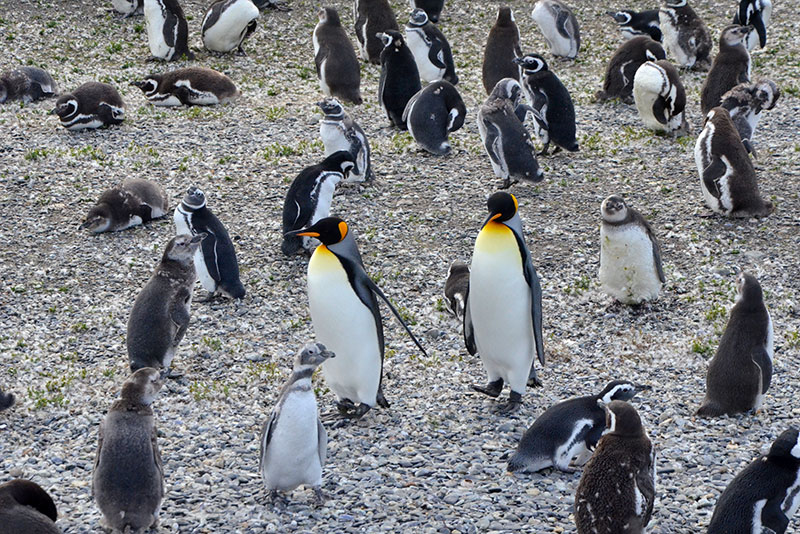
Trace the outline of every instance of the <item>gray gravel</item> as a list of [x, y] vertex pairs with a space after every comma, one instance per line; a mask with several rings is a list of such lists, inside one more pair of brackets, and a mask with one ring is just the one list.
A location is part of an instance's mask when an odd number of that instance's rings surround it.
[[[468, 391], [468, 384], [486, 379], [480, 362], [465, 353], [458, 323], [444, 312], [441, 292], [450, 260], [469, 259], [488, 195], [498, 187], [475, 127], [475, 108], [484, 97], [479, 77], [482, 47], [499, 3], [479, 0], [448, 0], [441, 26], [453, 46], [463, 99], [471, 111], [465, 128], [451, 137], [455, 153], [440, 158], [418, 151], [409, 135], [391, 130], [377, 103], [378, 67], [363, 65], [365, 104], [349, 111], [371, 137], [377, 181], [373, 186], [343, 188], [332, 209], [354, 228], [367, 269], [410, 319], [430, 353], [425, 359], [386, 312], [387, 353], [385, 387], [391, 410], [375, 410], [350, 427], [331, 430], [324, 486], [329, 502], [316, 509], [310, 491], [295, 490], [287, 507], [270, 510], [257, 470], [258, 434], [299, 347], [313, 337], [305, 293], [305, 258], [284, 259], [280, 252], [280, 214], [287, 185], [302, 168], [322, 159], [311, 41], [317, 2], [292, 0], [290, 13], [265, 12], [255, 35], [245, 45], [250, 57], [215, 57], [201, 51], [196, 62], [228, 73], [244, 93], [237, 103], [216, 108], [157, 109], [127, 83], [163, 66], [149, 64], [143, 18], [118, 20], [106, 12], [111, 3], [22, 1], [0, 7], [1, 64], [33, 64], [48, 69], [65, 91], [91, 79], [115, 84], [129, 105], [122, 127], [76, 134], [64, 130], [48, 112], [55, 102], [0, 105], [0, 277], [0, 384], [18, 395], [18, 405], [0, 416], [0, 483], [15, 476], [34, 479], [57, 501], [63, 532], [95, 532], [100, 518], [89, 492], [98, 425], [128, 373], [124, 337], [129, 310], [175, 230], [169, 218], [121, 233], [92, 236], [77, 230], [80, 220], [101, 191], [133, 175], [160, 181], [177, 204], [187, 186], [198, 183], [236, 240], [247, 297], [243, 302], [194, 303], [191, 325], [174, 365], [187, 376], [166, 386], [155, 403], [168, 493], [162, 508], [162, 532], [210, 533], [229, 532], [574, 532], [571, 504], [580, 474], [507, 475], [504, 459], [532, 419], [559, 399], [598, 391], [610, 379], [624, 377], [652, 384], [654, 390], [634, 401], [658, 450], [659, 477], [651, 533], [697, 532], [706, 526], [718, 495], [730, 479], [789, 425], [797, 423], [798, 352], [800, 132], [800, 41], [794, 28], [800, 0], [777, 1], [767, 50], [755, 54], [753, 72], [774, 78], [785, 92], [775, 111], [765, 113], [755, 139], [761, 192], [776, 203], [776, 213], [763, 221], [706, 218], [692, 153], [693, 136], [676, 141], [644, 131], [632, 106], [590, 102], [619, 36], [605, 10], [623, 5], [574, 2], [585, 42], [576, 63], [550, 62], [576, 100], [580, 152], [542, 159], [547, 180], [537, 186], [515, 185], [534, 263], [542, 277], [547, 366], [540, 374], [545, 387], [527, 393], [519, 416], [497, 416], [491, 401]], [[692, 416], [703, 397], [705, 371], [733, 303], [735, 275], [740, 266], [756, 274], [764, 287], [776, 334], [775, 377], [761, 413], [708, 421]], [[612, 305], [597, 284], [599, 203], [611, 193], [621, 193], [651, 221], [662, 245], [667, 281], [659, 301], [636, 310]], [[530, 2], [512, 1], [526, 50], [546, 48], [529, 15]], [[734, 0], [698, 6], [715, 37], [728, 22]], [[688, 116], [696, 134], [700, 131], [699, 92], [704, 75], [687, 72]], [[186, 1], [192, 47], [198, 47], [204, 2]], [[352, 32], [352, 4], [335, 0], [347, 29]], [[332, 395], [318, 382], [321, 410], [332, 409]], [[632, 0], [623, 6], [643, 9], [651, 3]]]

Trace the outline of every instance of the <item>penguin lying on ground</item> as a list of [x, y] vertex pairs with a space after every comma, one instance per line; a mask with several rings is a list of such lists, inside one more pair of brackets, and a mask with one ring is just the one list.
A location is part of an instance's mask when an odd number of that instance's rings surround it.
[[458, 83], [458, 78], [455, 72], [455, 67], [449, 43], [443, 34], [436, 26], [429, 22], [428, 16], [422, 8], [416, 8], [412, 12], [408, 23], [405, 28], [406, 41], [414, 56], [419, 72], [422, 81], [428, 83], [444, 79], [454, 85]]
[[686, 104], [686, 93], [677, 70], [669, 61], [663, 59], [654, 62], [648, 61], [641, 65], [634, 76], [633, 93], [634, 101], [640, 117], [647, 128], [659, 132], [663, 132], [676, 136], [690, 132], [684, 113]]
[[243, 48], [243, 42], [256, 30], [259, 10], [251, 0], [216, 0], [209, 8], [202, 22], [202, 28], [201, 35], [204, 46], [212, 52], [225, 53], [237, 50], [237, 55], [247, 56]]
[[320, 8], [318, 13], [319, 21], [313, 33], [313, 40], [316, 70], [322, 92], [327, 96], [335, 96], [357, 105], [363, 103], [360, 91], [360, 66], [349, 38], [341, 24], [338, 12], [333, 7]]
[[403, 116], [408, 101], [421, 90], [419, 74], [413, 54], [405, 43], [403, 35], [396, 31], [389, 31], [378, 35], [384, 44], [384, 48], [380, 55], [381, 65], [381, 71], [379, 83], [379, 103], [387, 115], [392, 125], [402, 130], [408, 129]]
[[317, 103], [325, 116], [320, 122], [320, 135], [325, 148], [325, 158], [340, 150], [346, 150], [355, 156], [355, 165], [345, 178], [344, 182], [364, 182], [374, 178], [371, 165], [371, 153], [369, 143], [365, 133], [357, 123], [351, 119], [342, 106], [335, 98], [329, 98]]
[[151, 59], [169, 61], [179, 60], [185, 57], [188, 60], [194, 60], [194, 54], [188, 49], [188, 22], [178, 0], [144, 0], [144, 14], [146, 23], [149, 47], [152, 55]]
[[482, 82], [487, 95], [491, 94], [497, 83], [506, 78], [518, 80], [520, 76], [519, 69], [513, 60], [522, 56], [519, 31], [514, 19], [511, 7], [503, 6], [498, 9], [496, 22], [489, 32], [484, 50], [482, 66]]
[[657, 42], [662, 42], [662, 33], [660, 29], [659, 9], [637, 12], [630, 10], [607, 11], [606, 14], [611, 16], [617, 24], [620, 31], [625, 39], [631, 39], [642, 35], [648, 36]]
[[607, 65], [602, 90], [597, 92], [595, 96], [597, 100], [605, 100], [613, 98], [618, 98], [628, 105], [634, 103], [633, 90], [635, 74], [641, 65], [648, 61], [663, 60], [667, 57], [662, 46], [647, 36], [639, 36], [626, 41], [618, 48]]
[[663, 43], [667, 52], [675, 58], [679, 66], [686, 68], [700, 70], [707, 70], [710, 64], [709, 58], [712, 48], [712, 39], [706, 26], [702, 20], [688, 4], [688, 0], [664, 0], [659, 12], [659, 22], [663, 37]]
[[399, 32], [399, 29], [394, 12], [387, 0], [354, 0], [355, 32], [360, 45], [361, 59], [376, 64], [382, 63], [382, 53], [385, 45], [378, 33]]
[[722, 96], [720, 106], [728, 110], [732, 120], [747, 151], [756, 157], [755, 149], [752, 143], [752, 139], [762, 111], [774, 108], [780, 96], [780, 90], [775, 82], [766, 78], [758, 78], [750, 83], [739, 84]]
[[770, 22], [772, 8], [772, 4], [771, 0], [740, 0], [738, 9], [733, 19], [733, 24], [746, 25], [752, 25], [755, 31], [750, 34], [747, 39], [746, 44], [748, 50], [752, 50], [757, 47], [764, 48], [767, 41], [767, 33], [766, 29]]
[[7, 534], [60, 534], [61, 530], [56, 526], [57, 514], [57, 509], [53, 500], [43, 488], [34, 482], [22, 479], [14, 479], [0, 485], [0, 532]]
[[422, 89], [408, 101], [402, 116], [412, 137], [425, 150], [433, 154], [442, 155], [447, 154], [452, 150], [448, 139], [449, 133], [458, 130], [463, 126], [467, 111], [464, 103], [457, 89], [449, 81], [441, 80], [431, 83]]
[[558, 0], [538, 0], [534, 6], [532, 13], [533, 20], [537, 24], [554, 56], [573, 59], [577, 56], [581, 42], [578, 22], [574, 14], [565, 4]]
[[448, 310], [458, 319], [463, 319], [465, 311], [465, 306], [469, 285], [470, 270], [468, 265], [460, 260], [456, 260], [450, 265], [444, 289], [444, 302]]
[[752, 26], [743, 26], [734, 25], [726, 27], [722, 32], [719, 41], [720, 50], [715, 58], [701, 90], [701, 109], [704, 116], [714, 107], [720, 105], [722, 95], [738, 84], [749, 82], [751, 66], [750, 56], [744, 44], [747, 37], [752, 31]]
[[229, 77], [219, 72], [203, 67], [190, 67], [171, 71], [161, 74], [150, 74], [143, 80], [130, 83], [141, 89], [150, 103], [159, 106], [204, 105], [214, 105], [230, 102], [241, 94]]
[[96, 203], [89, 211], [79, 229], [87, 229], [95, 234], [110, 231], [120, 231], [164, 216], [168, 209], [168, 198], [163, 188], [154, 181], [136, 178], [126, 180], [120, 185], [104, 192]]
[[0, 103], [13, 100], [19, 99], [26, 103], [55, 96], [57, 92], [57, 85], [49, 73], [42, 69], [36, 67], [25, 66], [5, 71], [0, 76]]
[[111, 125], [117, 125], [122, 123], [125, 115], [124, 110], [125, 105], [118, 91], [112, 86], [104, 83], [94, 82], [86, 82], [72, 92], [61, 95], [56, 102], [56, 106], [50, 113], [58, 115], [62, 126], [73, 131], [85, 129], [94, 129]]

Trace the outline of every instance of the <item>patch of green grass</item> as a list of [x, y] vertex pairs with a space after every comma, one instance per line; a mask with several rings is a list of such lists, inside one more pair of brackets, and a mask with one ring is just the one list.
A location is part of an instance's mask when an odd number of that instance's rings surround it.
[[44, 389], [34, 388], [27, 388], [28, 397], [33, 400], [35, 409], [42, 409], [51, 406], [63, 407], [69, 402], [65, 395], [66, 391], [74, 380], [74, 374], [68, 373], [53, 378], [45, 383]]
[[196, 401], [206, 400], [210, 400], [217, 397], [221, 397], [228, 398], [230, 391], [230, 386], [222, 381], [199, 381], [189, 384], [189, 390], [190, 393]]
[[277, 363], [269, 361], [271, 362], [258, 362], [249, 364], [248, 373], [252, 376], [262, 380], [275, 381], [281, 376]]
[[117, 42], [112, 42], [108, 45], [107, 45], [105, 49], [109, 54], [113, 54], [118, 53], [122, 51], [122, 42], [116, 41]]
[[277, 120], [287, 115], [289, 111], [283, 106], [273, 106], [265, 109], [265, 117], [268, 121], [272, 122]]
[[706, 357], [710, 356], [713, 352], [713, 348], [710, 343], [706, 340], [699, 338], [695, 338], [692, 342], [691, 347], [691, 351]]
[[588, 276], [584, 274], [578, 278], [573, 280], [571, 284], [564, 288], [564, 292], [569, 295], [580, 295], [589, 289], [591, 280]]
[[800, 347], [800, 332], [797, 330], [790, 330], [785, 333], [785, 337], [786, 343], [787, 348], [796, 348]]
[[222, 346], [222, 342], [220, 339], [208, 337], [207, 335], [202, 338], [202, 343], [208, 348], [212, 350], [217, 351], [221, 350]]

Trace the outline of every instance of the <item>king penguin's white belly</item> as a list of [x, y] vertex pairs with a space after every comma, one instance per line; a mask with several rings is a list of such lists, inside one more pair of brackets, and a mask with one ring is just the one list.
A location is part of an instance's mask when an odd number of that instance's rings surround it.
[[444, 69], [441, 69], [432, 64], [429, 59], [429, 47], [424, 37], [424, 33], [420, 30], [410, 30], [406, 29], [406, 42], [412, 52], [419, 71], [420, 77], [424, 82], [429, 83], [441, 79], [444, 74]]
[[169, 59], [172, 54], [172, 48], [166, 42], [163, 35], [165, 20], [161, 8], [157, 0], [144, 0], [144, 12], [147, 30], [149, 47], [152, 55], [158, 58]]
[[229, 52], [238, 47], [249, 23], [259, 17], [259, 10], [251, 1], [240, 1], [224, 10], [217, 22], [203, 34], [204, 45], [210, 50], [218, 52]]
[[626, 225], [617, 227], [602, 225], [601, 230], [601, 252], [599, 276], [603, 291], [625, 304], [635, 304], [658, 297], [661, 286], [655, 263], [651, 241], [644, 230], [637, 225]]

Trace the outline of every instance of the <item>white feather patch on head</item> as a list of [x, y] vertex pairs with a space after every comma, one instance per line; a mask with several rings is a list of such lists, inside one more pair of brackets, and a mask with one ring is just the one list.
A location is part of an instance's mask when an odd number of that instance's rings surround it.
[[795, 446], [792, 448], [790, 452], [792, 456], [796, 458], [800, 458], [800, 434], [799, 432], [798, 437]]

